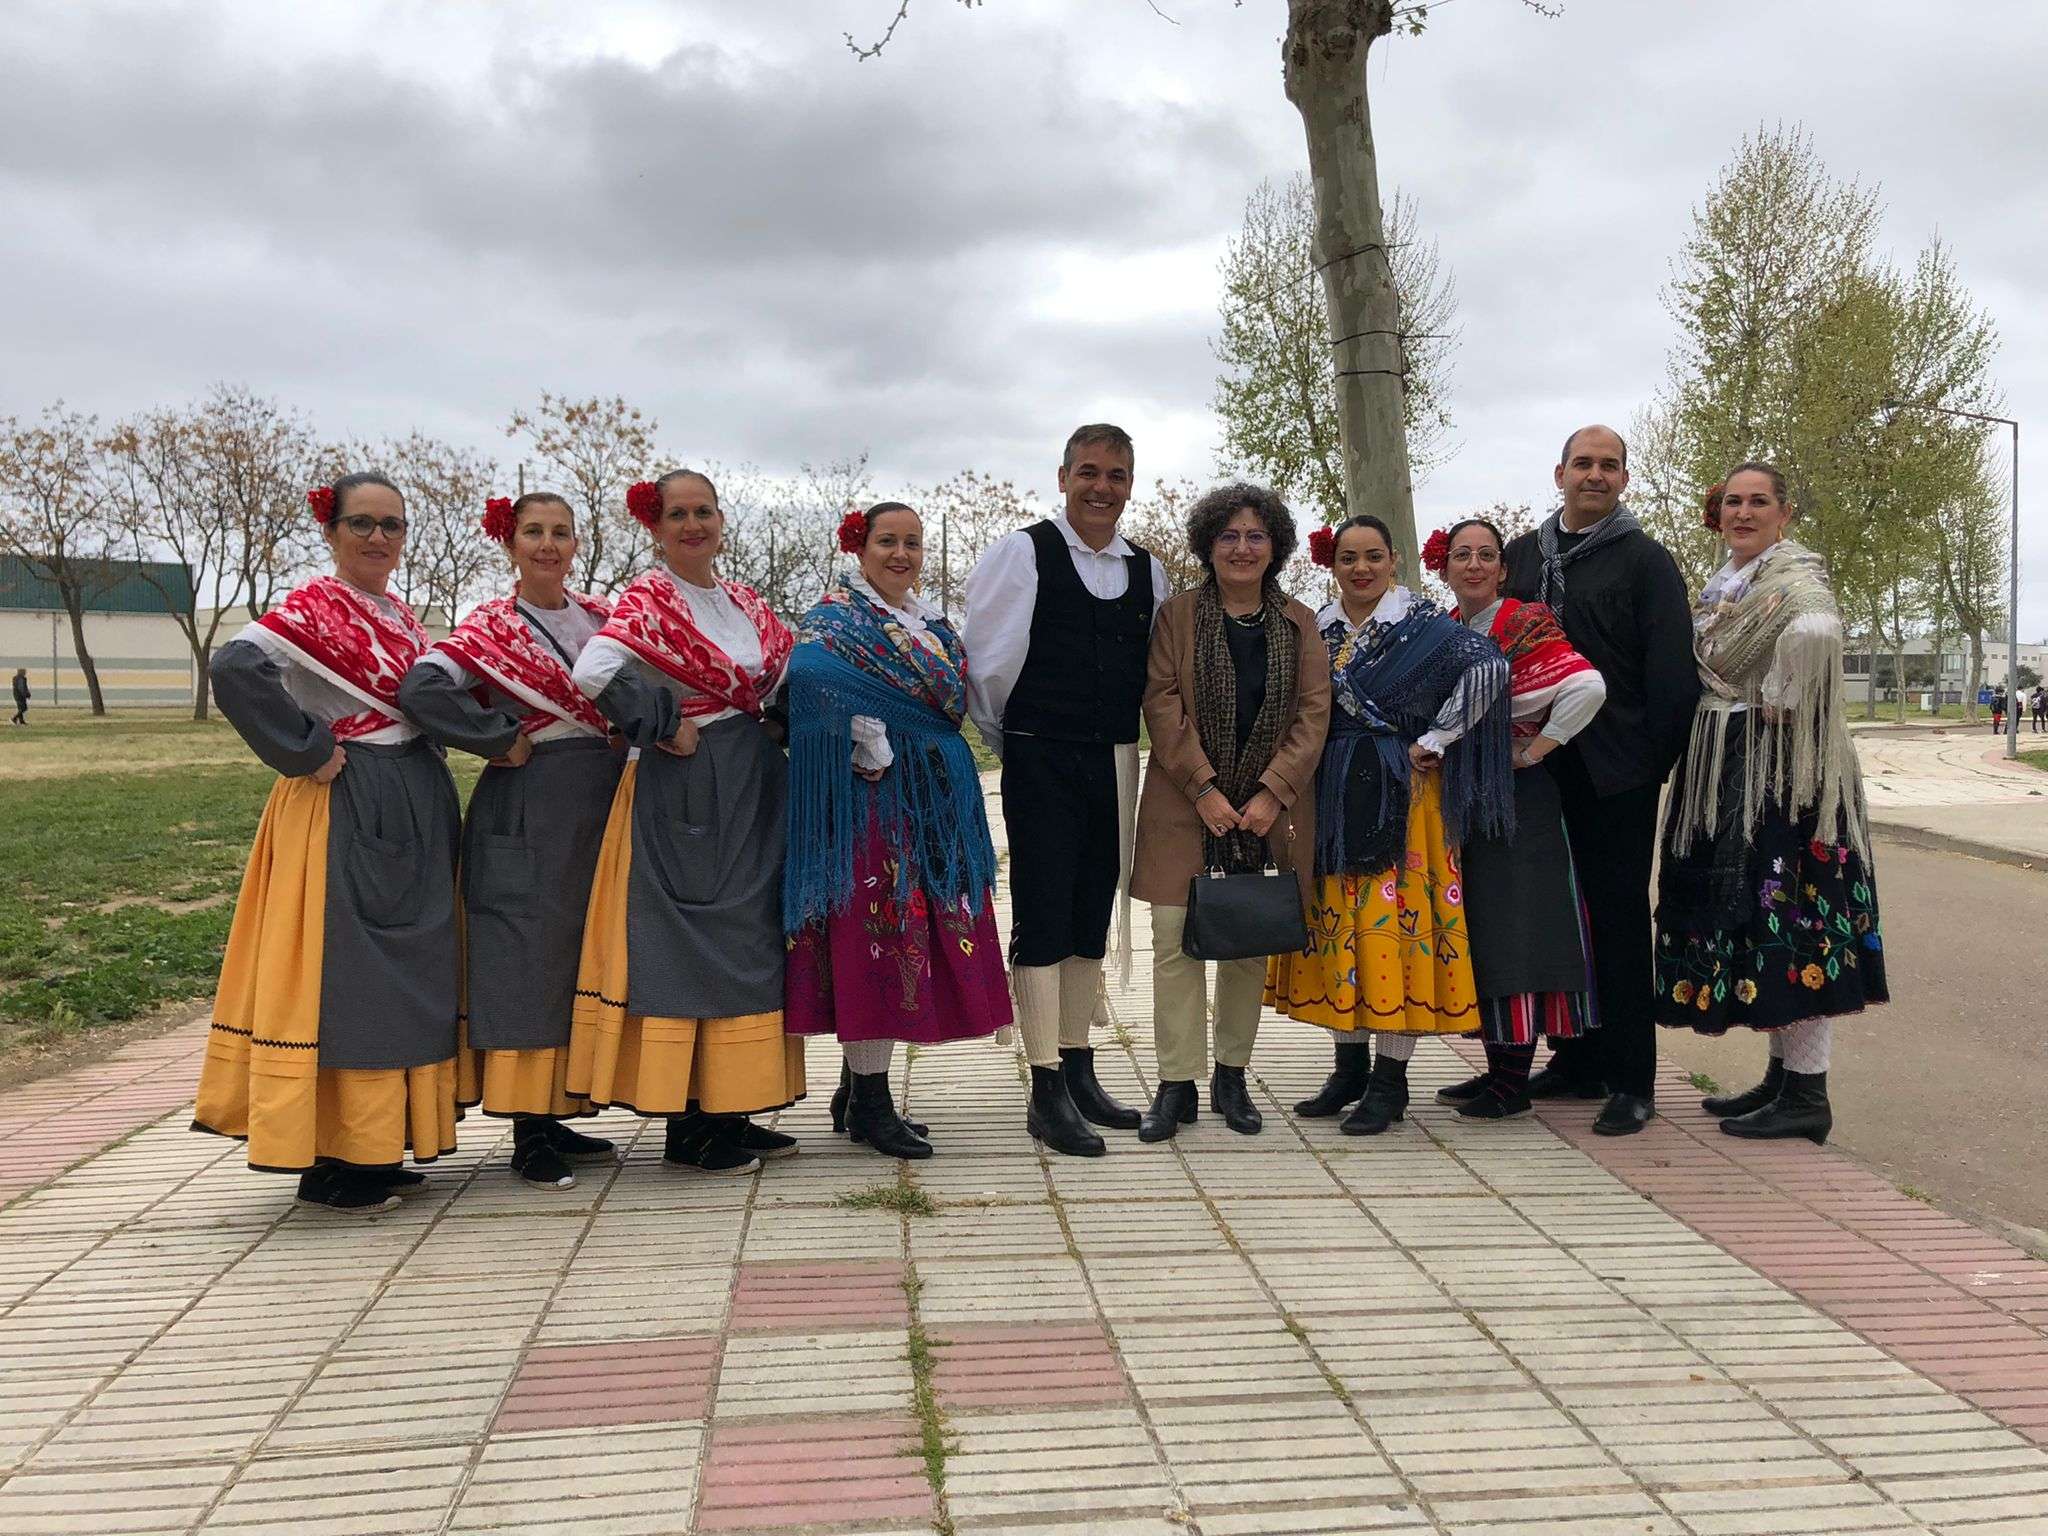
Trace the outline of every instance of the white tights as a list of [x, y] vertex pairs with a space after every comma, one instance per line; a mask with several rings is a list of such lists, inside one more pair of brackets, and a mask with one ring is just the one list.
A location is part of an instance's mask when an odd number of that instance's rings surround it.
[[1825, 1073], [1830, 1067], [1832, 1021], [1826, 1017], [1798, 1022], [1770, 1033], [1769, 1048], [1771, 1057], [1782, 1059], [1786, 1070], [1807, 1075]]
[[1406, 1062], [1412, 1058], [1420, 1037], [1412, 1034], [1397, 1034], [1375, 1031], [1372, 1036], [1375, 1049], [1379, 1058], [1391, 1061]]
[[842, 1051], [851, 1070], [856, 1074], [867, 1075], [890, 1071], [895, 1042], [889, 1040], [843, 1041]]

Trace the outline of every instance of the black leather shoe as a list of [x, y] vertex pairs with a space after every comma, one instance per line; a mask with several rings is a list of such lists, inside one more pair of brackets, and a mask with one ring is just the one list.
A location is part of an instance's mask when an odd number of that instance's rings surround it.
[[1210, 1100], [1212, 1111], [1219, 1115], [1233, 1132], [1245, 1135], [1259, 1134], [1264, 1126], [1262, 1116], [1250, 1097], [1243, 1068], [1218, 1063], [1214, 1066], [1210, 1088]]
[[568, 1162], [614, 1162], [618, 1160], [617, 1148], [611, 1140], [586, 1135], [578, 1132], [557, 1119], [549, 1118], [547, 1122], [546, 1138], [558, 1155]]
[[1595, 1100], [1606, 1096], [1605, 1085], [1597, 1078], [1588, 1078], [1568, 1072], [1554, 1060], [1531, 1076], [1528, 1085], [1528, 1096], [1534, 1100], [1566, 1099]]
[[853, 1074], [847, 1113], [850, 1134], [885, 1156], [911, 1160], [929, 1159], [934, 1153], [929, 1143], [911, 1132], [896, 1110], [887, 1072]]
[[1357, 1105], [1339, 1125], [1340, 1132], [1347, 1135], [1373, 1135], [1382, 1133], [1404, 1117], [1409, 1098], [1406, 1061], [1392, 1060], [1382, 1056], [1374, 1065], [1364, 1094]]
[[1804, 1138], [1823, 1145], [1832, 1129], [1832, 1112], [1826, 1089], [1826, 1073], [1809, 1074], [1785, 1071], [1781, 1090], [1774, 1102], [1739, 1117], [1721, 1121], [1722, 1132], [1746, 1139], [1777, 1139]]
[[1534, 1106], [1526, 1093], [1507, 1090], [1496, 1084], [1489, 1083], [1473, 1098], [1456, 1104], [1456, 1113], [1465, 1118], [1480, 1120], [1502, 1120], [1529, 1114]]
[[1318, 1093], [1295, 1104], [1294, 1113], [1306, 1118], [1325, 1118], [1340, 1114], [1365, 1092], [1371, 1069], [1371, 1047], [1369, 1037], [1353, 1041], [1340, 1038], [1335, 1041], [1335, 1067]]
[[1774, 1056], [1769, 1059], [1765, 1076], [1761, 1083], [1740, 1094], [1707, 1098], [1701, 1101], [1701, 1109], [1713, 1117], [1724, 1119], [1742, 1116], [1769, 1105], [1777, 1099], [1784, 1080], [1785, 1071], [1782, 1059]]
[[1592, 1123], [1593, 1132], [1606, 1136], [1630, 1135], [1640, 1132], [1656, 1114], [1652, 1096], [1641, 1096], [1624, 1092], [1615, 1092]]
[[1031, 1136], [1056, 1152], [1069, 1156], [1098, 1157], [1106, 1154], [1105, 1142], [1082, 1119], [1070, 1095], [1062, 1068], [1033, 1065], [1031, 1098], [1027, 1115], [1027, 1128]]
[[[850, 1065], [842, 1057], [842, 1068], [839, 1086], [830, 1100], [832, 1127], [836, 1133], [847, 1133], [847, 1106], [851, 1089], [852, 1075]], [[905, 1117], [900, 1117], [907, 1128], [915, 1135], [921, 1138], [928, 1136], [928, 1126]], [[851, 1138], [857, 1142], [862, 1138], [854, 1131]]]
[[1457, 1084], [1438, 1090], [1435, 1096], [1436, 1101], [1445, 1105], [1458, 1106], [1469, 1104], [1480, 1098], [1487, 1090], [1491, 1082], [1491, 1075], [1485, 1071]]
[[1060, 1069], [1065, 1079], [1071, 1103], [1083, 1119], [1099, 1127], [1115, 1129], [1136, 1129], [1140, 1122], [1140, 1112], [1111, 1098], [1097, 1081], [1094, 1066], [1094, 1051], [1092, 1047], [1071, 1048], [1061, 1047], [1060, 1052]]
[[1171, 1139], [1181, 1125], [1195, 1122], [1198, 1115], [1197, 1094], [1192, 1080], [1161, 1081], [1150, 1107], [1141, 1118], [1137, 1136], [1144, 1142], [1155, 1142]]

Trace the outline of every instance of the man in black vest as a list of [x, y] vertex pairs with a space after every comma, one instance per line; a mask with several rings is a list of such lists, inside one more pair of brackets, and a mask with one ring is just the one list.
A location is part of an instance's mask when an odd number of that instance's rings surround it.
[[1168, 592], [1159, 560], [1121, 539], [1116, 526], [1131, 493], [1134, 458], [1131, 438], [1115, 425], [1079, 427], [1068, 440], [1058, 476], [1066, 512], [1000, 538], [986, 551], [967, 580], [962, 637], [967, 654], [972, 718], [1003, 764], [1001, 782], [1012, 900], [1011, 962], [1019, 1028], [1034, 1078], [1027, 1122], [1031, 1135], [1063, 1155], [1102, 1156], [1105, 1143], [1088, 1125], [1135, 1129], [1140, 1112], [1111, 1098], [1096, 1080], [1091, 1041], [1113, 908], [1126, 871], [1137, 784], [1136, 746], [1152, 619]]
[[1530, 1081], [1531, 1097], [1595, 1098], [1612, 1091], [1593, 1128], [1606, 1135], [1633, 1134], [1654, 1116], [1655, 1041], [1650, 890], [1661, 785], [1684, 749], [1701, 684], [1693, 654], [1689, 596], [1673, 559], [1618, 502], [1628, 482], [1626, 447], [1619, 435], [1605, 426], [1588, 426], [1569, 437], [1554, 476], [1562, 504], [1542, 525], [1508, 543], [1506, 593], [1554, 608], [1570, 641], [1603, 675], [1608, 695], [1600, 713], [1569, 743], [1547, 759], [1560, 789], [1568, 838], [1590, 921], [1599, 1029], [1586, 1039], [1561, 1043], [1550, 1064]]

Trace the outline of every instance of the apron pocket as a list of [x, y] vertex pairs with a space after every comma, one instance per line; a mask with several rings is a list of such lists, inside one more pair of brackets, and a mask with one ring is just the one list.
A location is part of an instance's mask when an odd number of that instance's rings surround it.
[[525, 914], [536, 909], [534, 857], [524, 837], [472, 833], [465, 869], [465, 893], [469, 907], [475, 912]]
[[346, 887], [354, 913], [370, 928], [401, 928], [417, 922], [425, 892], [420, 848], [356, 830], [351, 835], [345, 858]]
[[715, 826], [656, 822], [651, 839], [652, 868], [664, 893], [678, 905], [702, 905], [712, 900], [718, 892], [717, 852], [718, 842]]

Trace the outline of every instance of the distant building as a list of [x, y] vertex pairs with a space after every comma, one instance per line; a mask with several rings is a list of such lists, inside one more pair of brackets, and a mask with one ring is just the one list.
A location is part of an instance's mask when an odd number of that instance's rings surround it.
[[[146, 571], [171, 594], [179, 610], [190, 600], [190, 575], [183, 563], [110, 561], [110, 583], [88, 597], [84, 619], [86, 641], [108, 705], [188, 705], [193, 697], [194, 675], [190, 649], [162, 590], [142, 574]], [[9, 677], [18, 668], [27, 668], [36, 707], [85, 706], [89, 696], [75, 650], [69, 619], [55, 585], [38, 576], [31, 563], [17, 556], [0, 555], [0, 666]]]
[[[1945, 635], [1938, 663], [1942, 703], [1961, 703], [1970, 681], [1970, 652], [1968, 636]], [[1933, 692], [1937, 665], [1930, 636], [1909, 636], [1904, 645], [1905, 679], [1908, 695], [1922, 703]], [[1844, 657], [1845, 691], [1850, 700], [1866, 698], [1874, 662], [1863, 638], [1852, 634]], [[1984, 642], [1982, 682], [1996, 688], [2006, 684], [2006, 640], [1986, 638]], [[1877, 696], [1882, 702], [1895, 698], [1895, 658], [1889, 650], [1880, 648], [1875, 657]], [[2036, 643], [2022, 642], [2018, 649], [2019, 666], [2031, 669], [2037, 676], [2048, 680], [2048, 641]]]

